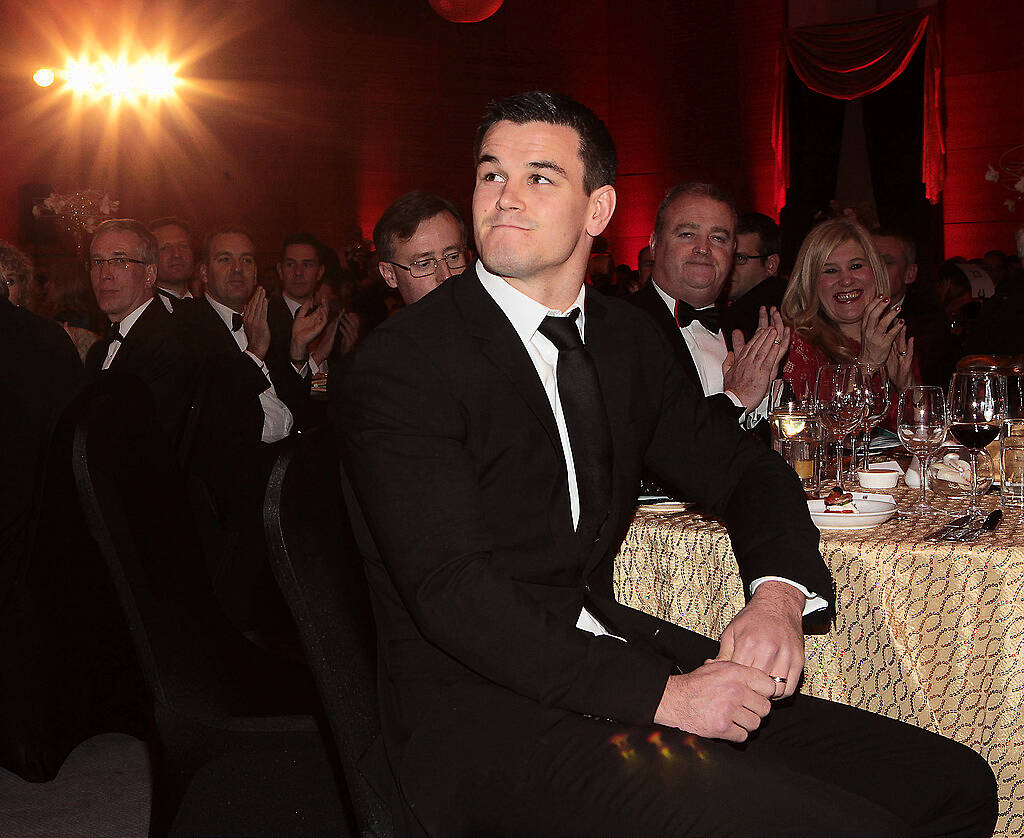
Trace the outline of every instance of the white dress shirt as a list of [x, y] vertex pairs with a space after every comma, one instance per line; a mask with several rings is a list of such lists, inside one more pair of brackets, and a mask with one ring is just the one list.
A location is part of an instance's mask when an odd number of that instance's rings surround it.
[[294, 423], [294, 419], [289, 409], [279, 398], [274, 387], [269, 370], [264, 362], [248, 350], [248, 340], [243, 328], [231, 332], [233, 315], [237, 313], [207, 295], [205, 299], [224, 322], [238, 346], [262, 371], [270, 383], [269, 388], [263, 391], [259, 397], [264, 412], [264, 421], [261, 440], [265, 443], [273, 443], [285, 438], [290, 432]]
[[152, 297], [149, 299], [126, 316], [118, 323], [118, 329], [122, 339], [118, 341], [111, 341], [106, 357], [102, 365], [102, 370], [107, 370], [110, 366], [113, 360], [120, 348], [124, 339], [134, 324], [153, 300]]
[[[558, 351], [550, 341], [537, 330], [547, 315], [564, 316], [576, 308], [581, 309], [576, 324], [580, 331], [581, 339], [585, 337], [585, 313], [583, 304], [586, 290], [583, 286], [576, 300], [565, 312], [553, 311], [516, 290], [501, 278], [491, 273], [478, 261], [476, 265], [477, 273], [484, 288], [511, 322], [533, 361], [553, 411], [566, 463], [572, 524], [575, 530], [579, 519], [579, 496], [568, 433], [558, 396], [555, 373]], [[827, 601], [800, 584], [781, 577], [767, 576], [752, 580], [750, 587], [751, 596], [760, 584], [767, 581], [786, 582], [801, 591], [807, 599], [803, 613], [807, 614], [827, 607]], [[584, 606], [576, 627], [597, 635], [610, 635], [608, 631]], [[703, 333], [710, 335], [701, 325]]]
[[[738, 407], [744, 409], [738, 421], [746, 427], [751, 427], [768, 415], [768, 395], [753, 409], [745, 409], [738, 397], [731, 391], [725, 390], [722, 366], [728, 353], [728, 348], [724, 335], [721, 330], [715, 333], [711, 332], [696, 319], [684, 327], [680, 327], [680, 332], [690, 352], [697, 370], [704, 394], [708, 396], [723, 393]], [[668, 308], [674, 320], [676, 300], [652, 281], [655, 290]]]

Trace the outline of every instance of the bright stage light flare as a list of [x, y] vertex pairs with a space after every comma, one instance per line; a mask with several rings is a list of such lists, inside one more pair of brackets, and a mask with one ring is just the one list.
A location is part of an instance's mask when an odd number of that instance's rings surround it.
[[68, 60], [63, 75], [66, 89], [78, 96], [89, 96], [95, 99], [109, 98], [115, 101], [126, 99], [133, 101], [141, 97], [160, 99], [172, 96], [179, 81], [176, 76], [177, 65], [169, 64], [165, 58], [156, 56], [147, 56], [133, 62], [121, 57], [114, 59], [108, 56], [103, 56], [94, 62], [84, 58]]
[[33, 79], [38, 86], [43, 87], [47, 87], [51, 85], [55, 79], [55, 74], [50, 68], [39, 68], [33, 76]]

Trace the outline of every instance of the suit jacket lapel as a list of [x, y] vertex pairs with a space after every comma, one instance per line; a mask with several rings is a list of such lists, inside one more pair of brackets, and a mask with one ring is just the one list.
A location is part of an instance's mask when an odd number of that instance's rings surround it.
[[542, 424], [553, 446], [561, 455], [561, 444], [551, 407], [532, 361], [511, 323], [480, 283], [474, 269], [470, 269], [456, 287], [456, 301], [466, 321], [469, 334], [473, 337], [482, 354], [507, 375], [516, 391], [526, 403]]
[[697, 368], [688, 347], [672, 314], [654, 288], [652, 280], [635, 294], [632, 301], [640, 307], [647, 311], [656, 321], [668, 338], [682, 367], [693, 383], [700, 389], [702, 385]]

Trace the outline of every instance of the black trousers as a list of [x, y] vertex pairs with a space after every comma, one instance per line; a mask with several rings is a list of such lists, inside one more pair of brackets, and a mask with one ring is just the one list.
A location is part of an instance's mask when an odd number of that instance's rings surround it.
[[[996, 783], [989, 765], [971, 749], [924, 730], [857, 709], [800, 695], [778, 704], [746, 743], [736, 745], [658, 726], [632, 726], [546, 708], [496, 687], [481, 686], [477, 695], [464, 695], [415, 733], [405, 749], [399, 773], [403, 793], [428, 833], [434, 836], [516, 836], [570, 838], [701, 836], [705, 837], [894, 838], [898, 836], [989, 836], [998, 813]], [[673, 626], [682, 644], [681, 667], [688, 671], [716, 654], [717, 643]]]

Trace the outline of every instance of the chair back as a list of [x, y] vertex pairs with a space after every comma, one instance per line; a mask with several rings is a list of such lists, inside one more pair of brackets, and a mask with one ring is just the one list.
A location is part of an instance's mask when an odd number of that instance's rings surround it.
[[186, 497], [186, 482], [171, 445], [157, 423], [147, 389], [138, 381], [105, 375], [102, 390], [90, 402], [75, 431], [73, 463], [77, 487], [89, 527], [102, 552], [125, 613], [146, 682], [155, 703], [190, 718], [271, 715], [313, 711], [318, 706], [305, 670], [272, 660], [238, 633], [227, 619], [214, 592]]
[[396, 800], [397, 791], [382, 746], [376, 680], [375, 629], [362, 560], [346, 516], [333, 436], [322, 429], [296, 438], [292, 446], [280, 454], [271, 473], [264, 508], [264, 519], [273, 570], [293, 616], [326, 710], [362, 835], [382, 838], [395, 834], [389, 803]]

